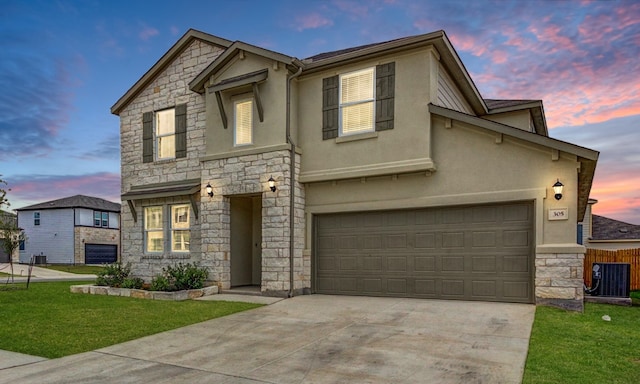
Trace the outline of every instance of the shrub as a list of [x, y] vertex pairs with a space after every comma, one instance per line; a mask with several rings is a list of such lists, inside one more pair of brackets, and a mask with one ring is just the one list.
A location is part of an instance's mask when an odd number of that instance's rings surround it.
[[103, 270], [98, 272], [96, 281], [96, 285], [103, 286], [117, 287], [121, 287], [126, 279], [128, 278], [131, 272], [131, 267], [130, 262], [123, 266], [121, 263], [114, 263], [105, 266]]
[[167, 291], [173, 291], [193, 289], [198, 289], [203, 287], [208, 275], [208, 271], [206, 267], [199, 267], [196, 262], [193, 264], [189, 263], [185, 264], [179, 263], [176, 265], [163, 268], [163, 273], [153, 278], [150, 290]]
[[138, 277], [126, 277], [121, 285], [121, 288], [137, 289], [141, 289], [142, 288], [144, 284], [144, 280]]

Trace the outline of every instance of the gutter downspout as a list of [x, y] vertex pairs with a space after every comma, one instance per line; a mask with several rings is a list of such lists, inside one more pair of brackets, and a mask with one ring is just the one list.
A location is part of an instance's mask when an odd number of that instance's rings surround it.
[[290, 119], [291, 109], [290, 105], [291, 101], [291, 81], [300, 75], [304, 69], [299, 65], [296, 73], [287, 77], [286, 98], [286, 138], [287, 142], [290, 146], [290, 210], [289, 214], [290, 226], [289, 253], [290, 251], [290, 286], [288, 294], [288, 297], [294, 297], [294, 259], [295, 243], [294, 226], [295, 212], [294, 208], [295, 200], [295, 151], [296, 147], [291, 137], [291, 124]]

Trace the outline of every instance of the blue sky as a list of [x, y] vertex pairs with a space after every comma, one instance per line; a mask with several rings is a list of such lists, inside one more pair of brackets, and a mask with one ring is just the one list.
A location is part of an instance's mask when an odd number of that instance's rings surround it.
[[231, 40], [239, 40], [302, 59], [318, 53], [444, 29], [484, 98], [543, 99], [550, 136], [601, 151], [591, 196], [599, 200], [594, 213], [640, 225], [640, 1], [420, 1], [398, 0], [376, 1], [256, 1], [250, 0], [228, 1], [118, 1], [22, 1], [0, 0], [0, 162], [0, 174], [9, 184], [10, 209], [80, 193], [120, 201], [119, 118], [109, 113], [112, 106], [190, 27]]

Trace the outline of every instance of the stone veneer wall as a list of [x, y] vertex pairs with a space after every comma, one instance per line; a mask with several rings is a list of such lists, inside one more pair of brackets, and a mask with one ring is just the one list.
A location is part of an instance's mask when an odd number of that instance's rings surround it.
[[[122, 192], [128, 192], [132, 186], [201, 178], [200, 157], [205, 154], [205, 127], [206, 123], [205, 96], [190, 91], [188, 83], [224, 51], [201, 40], [195, 40], [183, 51], [131, 102], [120, 112], [121, 136], [121, 158]], [[187, 157], [148, 163], [142, 163], [142, 113], [175, 106], [187, 102]], [[134, 267], [134, 271], [148, 279], [160, 270], [162, 265], [173, 264], [174, 258], [185, 255], [163, 255], [160, 259], [147, 257], [143, 258], [143, 205], [149, 205], [186, 202], [186, 196], [181, 199], [163, 199], [155, 201], [135, 201], [138, 219], [135, 223], [127, 203], [123, 204], [121, 215], [122, 246], [121, 257], [123, 262], [143, 263]], [[199, 250], [191, 253], [188, 258], [198, 262]], [[199, 224], [194, 219], [192, 234], [199, 233]]]
[[537, 247], [536, 252], [535, 294], [537, 305], [548, 305], [582, 312], [584, 307], [583, 268], [585, 247], [572, 244], [570, 245], [542, 245]]
[[[210, 278], [219, 282], [222, 289], [228, 289], [230, 285], [230, 195], [262, 194], [262, 278], [261, 291], [266, 295], [282, 296], [287, 294], [290, 288], [289, 211], [291, 178], [290, 173], [290, 153], [286, 150], [207, 161], [202, 172], [202, 184], [211, 183], [214, 190], [214, 197], [202, 197], [202, 245], [203, 249], [202, 264], [210, 267], [213, 272]], [[295, 200], [295, 210], [294, 293], [299, 294], [306, 288], [310, 288], [310, 256], [303, 257], [304, 241], [304, 189], [300, 183], [296, 183]], [[272, 176], [276, 181], [277, 192], [270, 192], [267, 179]], [[296, 154], [296, 173], [300, 171], [300, 156]]]
[[117, 245], [118, 253], [118, 258], [120, 258], [119, 254], [121, 249], [120, 240], [120, 231], [117, 229], [112, 229], [92, 227], [74, 227], [74, 264], [85, 264], [85, 244], [98, 244]]

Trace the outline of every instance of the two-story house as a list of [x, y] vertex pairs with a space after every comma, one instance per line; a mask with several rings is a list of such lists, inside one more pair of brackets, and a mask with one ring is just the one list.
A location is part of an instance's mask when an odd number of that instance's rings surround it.
[[18, 225], [23, 228], [27, 239], [19, 248], [19, 263], [29, 263], [33, 257], [35, 262], [53, 264], [101, 264], [117, 262], [120, 248], [120, 204], [95, 197], [79, 195], [40, 203], [17, 209], [18, 215]]
[[325, 53], [302, 60], [244, 43], [190, 30], [110, 108], [121, 122], [122, 194], [122, 260], [133, 264], [135, 273], [149, 279], [167, 265], [180, 261], [196, 262], [211, 269], [210, 277], [224, 289], [248, 285], [258, 286], [264, 295], [293, 295], [309, 293], [498, 301], [548, 304], [582, 310], [582, 264], [584, 247], [576, 243], [576, 226], [584, 214], [599, 153], [549, 137], [541, 100], [491, 100], [482, 98], [444, 31]]

